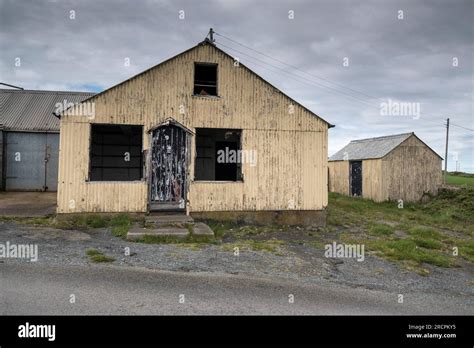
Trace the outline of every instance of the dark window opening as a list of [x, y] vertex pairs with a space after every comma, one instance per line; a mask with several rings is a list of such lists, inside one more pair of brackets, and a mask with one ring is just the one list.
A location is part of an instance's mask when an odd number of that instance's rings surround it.
[[238, 153], [241, 149], [241, 130], [229, 129], [220, 129], [198, 128], [196, 131], [196, 150], [195, 173], [195, 180], [218, 181], [242, 181], [242, 168]]
[[209, 95], [213, 96], [217, 96], [217, 64], [203, 64], [195, 63], [194, 84], [194, 94], [197, 95], [205, 96]]
[[141, 180], [143, 171], [142, 144], [142, 126], [118, 125], [103, 125], [91, 124], [91, 131], [90, 158], [90, 181], [126, 181]]

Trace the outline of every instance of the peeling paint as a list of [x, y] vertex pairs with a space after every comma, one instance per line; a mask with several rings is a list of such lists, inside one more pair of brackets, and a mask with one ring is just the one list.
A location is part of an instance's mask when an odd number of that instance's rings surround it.
[[151, 201], [157, 203], [177, 203], [182, 205], [185, 200], [186, 170], [186, 153], [187, 151], [186, 132], [179, 127], [172, 125], [159, 127], [152, 132], [151, 174]]

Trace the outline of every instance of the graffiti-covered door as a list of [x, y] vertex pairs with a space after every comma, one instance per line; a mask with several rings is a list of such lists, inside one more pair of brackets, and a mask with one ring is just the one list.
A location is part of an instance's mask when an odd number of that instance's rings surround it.
[[150, 207], [152, 210], [169, 209], [185, 209], [186, 191], [187, 148], [187, 135], [186, 131], [179, 127], [174, 125], [166, 125], [153, 130], [152, 135], [151, 154]]
[[350, 183], [351, 195], [354, 196], [362, 196], [362, 162], [360, 161], [351, 161], [350, 164]]

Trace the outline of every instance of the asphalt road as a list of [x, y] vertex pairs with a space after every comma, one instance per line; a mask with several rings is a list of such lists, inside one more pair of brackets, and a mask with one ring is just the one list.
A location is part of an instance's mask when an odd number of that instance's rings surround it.
[[[448, 299], [433, 296], [405, 294], [403, 303], [398, 303], [398, 294], [364, 289], [338, 286], [329, 282], [310, 286], [280, 280], [262, 279], [240, 276], [159, 271], [139, 268], [123, 268], [109, 265], [77, 266], [54, 266], [26, 263], [0, 263], [0, 315], [68, 315], [81, 314], [90, 315], [127, 314], [136, 315], [163, 314], [167, 315], [178, 314], [306, 314], [317, 315], [340, 314], [472, 314], [472, 307], [460, 306]], [[75, 303], [71, 303], [72, 294], [75, 298]], [[290, 303], [291, 294], [295, 302]]]

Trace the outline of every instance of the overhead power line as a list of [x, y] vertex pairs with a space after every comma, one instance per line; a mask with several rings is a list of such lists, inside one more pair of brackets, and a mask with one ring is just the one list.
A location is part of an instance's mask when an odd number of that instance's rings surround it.
[[[307, 81], [311, 85], [320, 87], [325, 88], [342, 95], [353, 99], [367, 106], [379, 109], [379, 106], [376, 106], [366, 101], [354, 96], [338, 90], [330, 86], [327, 86], [318, 82], [309, 79], [303, 76], [293, 74], [280, 67], [274, 65], [260, 59], [247, 54], [234, 48], [228, 46], [221, 43], [216, 44], [245, 56], [249, 57], [249, 58], [260, 62], [264, 64], [272, 67], [277, 70], [281, 71], [297, 81], [302, 82], [300, 79]], [[251, 62], [255, 64], [257, 63]]]
[[271, 56], [265, 53], [259, 51], [249, 46], [248, 46], [226, 36], [216, 32], [213, 33], [223, 38], [243, 47], [259, 54], [275, 61], [281, 64], [285, 65], [301, 72], [307, 75], [315, 78], [320, 79], [336, 86], [346, 89], [364, 96], [370, 99], [374, 99], [376, 100], [383, 101], [382, 99], [354, 89], [350, 87], [341, 84], [315, 74], [307, 72], [296, 66]]
[[473, 131], [474, 133], [474, 129], [469, 128], [455, 124], [454, 125], [451, 121], [450, 125], [453, 126], [461, 128], [466, 130]]
[[[215, 42], [215, 44], [219, 45], [246, 57], [254, 64], [268, 70], [273, 71], [270, 67], [286, 74], [295, 81], [313, 86], [321, 87], [349, 98], [351, 98], [351, 101], [356, 101], [370, 107], [378, 109], [381, 107], [380, 106], [376, 106], [369, 101], [362, 99], [357, 96], [348, 93], [335, 87], [326, 85], [308, 78], [288, 71], [280, 67], [236, 49], [228, 46], [219, 42]], [[281, 64], [296, 70], [310, 77], [325, 81], [325, 82], [363, 96], [367, 99], [376, 100], [383, 102], [387, 102], [384, 99], [378, 98], [352, 88], [330, 80], [326, 78], [307, 72], [296, 66], [257, 50], [249, 46], [239, 42], [223, 34], [213, 31], [212, 33], [245, 48], [277, 62]], [[442, 125], [446, 126], [446, 124], [442, 123], [446, 119], [437, 118], [429, 119], [425, 116], [422, 120], [438, 125]], [[474, 131], [473, 129], [450, 122], [450, 126], [454, 126], [469, 131]], [[257, 61], [264, 65], [254, 62]]]

